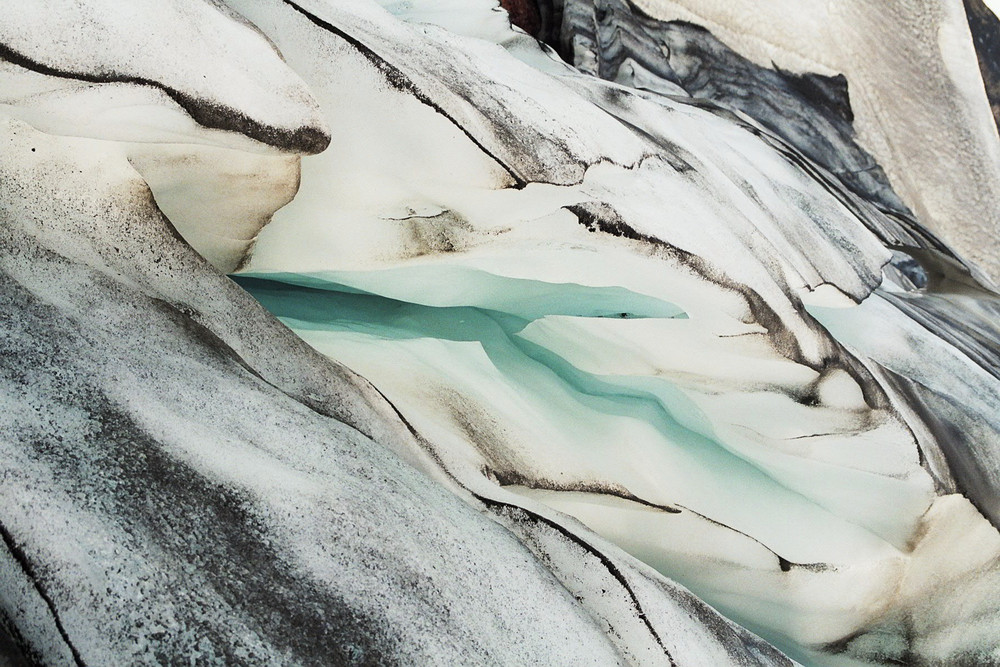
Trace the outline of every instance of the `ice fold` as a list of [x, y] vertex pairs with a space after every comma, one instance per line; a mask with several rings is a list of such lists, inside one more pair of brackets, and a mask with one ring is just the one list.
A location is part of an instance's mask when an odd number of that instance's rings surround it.
[[[264, 35], [240, 17], [221, 10], [219, 5], [197, 0], [121, 4], [104, 0], [77, 2], [38, 2], [11, 10], [0, 32], [6, 82], [4, 96], [17, 115], [48, 132], [133, 140], [164, 141], [154, 133], [165, 125], [176, 133], [192, 134], [176, 116], [178, 110], [202, 127], [243, 135], [266, 145], [288, 151], [312, 153], [324, 150], [329, 140], [314, 101], [300, 79], [288, 68]], [[163, 109], [157, 116], [150, 107], [175, 107], [172, 114]], [[59, 40], [41, 40], [42, 35], [60, 33]], [[151, 124], [154, 137], [140, 127]]]
[[[498, 33], [485, 6], [468, 9], [466, 24], [421, 14], [427, 4], [312, 3], [239, 7], [263, 26], [314, 90], [333, 127], [332, 151], [306, 161], [300, 195], [263, 231], [239, 280], [315, 348], [363, 373], [426, 438], [444, 468], [467, 488], [501, 488], [568, 513], [805, 661], [874, 660], [916, 647], [936, 656], [933, 640], [908, 640], [898, 626], [947, 624], [927, 600], [952, 601], [922, 575], [938, 558], [932, 537], [949, 516], [988, 536], [994, 528], [941, 480], [934, 433], [876, 361], [824, 327], [811, 313], [849, 313], [872, 300], [894, 247], [922, 246], [944, 266], [957, 256], [918, 223], [887, 211], [890, 206], [817, 165], [782, 133], [717, 105], [636, 89], [555, 66], [542, 46], [531, 56]], [[340, 54], [340, 69], [316, 61], [310, 42]], [[559, 148], [522, 129], [529, 121], [566, 143]], [[955, 561], [946, 575], [960, 581], [981, 566]], [[992, 560], [990, 538], [957, 547]], [[650, 299], [677, 307], [675, 316], [641, 306]], [[977, 640], [948, 650], [991, 651]]]
[[[32, 661], [46, 664], [289, 663], [748, 665], [817, 665], [995, 662], [1000, 554], [997, 296], [977, 268], [928, 230], [956, 211], [965, 191], [936, 203], [913, 194], [930, 167], [893, 124], [873, 135], [870, 114], [905, 103], [851, 107], [882, 70], [768, 67], [690, 23], [684, 1], [538, 3], [540, 28], [575, 65], [512, 25], [494, 0], [178, 0], [130, 3], [52, 1], [13, 7], [0, 31], [0, 117], [0, 297], [9, 316], [0, 325], [0, 627]], [[951, 3], [924, 13], [940, 31], [933, 80], [950, 82], [963, 120], [931, 142], [959, 145], [981, 130], [975, 79], [953, 69], [968, 55]], [[875, 39], [870, 14], [849, 3], [864, 45]], [[908, 7], [885, 10], [897, 24], [912, 28]]]
[[[396, 661], [441, 664], [544, 660], [548, 664], [619, 664], [663, 661], [668, 653], [734, 664], [788, 664], [774, 649], [720, 617], [683, 590], [586, 532], [481, 493], [472, 507], [395, 455], [431, 468], [399, 414], [364, 379], [316, 354], [174, 236], [142, 180], [111, 144], [43, 135], [20, 122], [4, 120], [1, 128], [8, 148], [0, 173], [14, 197], [4, 198], [0, 271], [5, 309], [3, 359], [3, 381], [0, 615], [27, 655], [44, 664], [150, 664], [183, 659], [210, 662]], [[500, 507], [521, 538], [490, 520], [488, 512]]]

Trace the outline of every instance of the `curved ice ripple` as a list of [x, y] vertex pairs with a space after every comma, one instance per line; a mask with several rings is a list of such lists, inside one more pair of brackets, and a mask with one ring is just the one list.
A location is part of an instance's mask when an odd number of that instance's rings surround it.
[[[317, 95], [332, 127], [331, 151], [305, 162], [300, 195], [263, 232], [239, 280], [306, 340], [371, 379], [424, 438], [440, 465], [466, 488], [500, 488], [572, 515], [796, 656], [816, 664], [993, 655], [989, 620], [963, 640], [955, 618], [991, 618], [993, 602], [936, 586], [939, 578], [996, 590], [997, 531], [960, 493], [968, 493], [983, 511], [996, 490], [975, 476], [992, 465], [985, 455], [955, 474], [956, 449], [930, 418], [964, 424], [956, 403], [924, 409], [910, 388], [847, 338], [834, 337], [810, 313], [822, 313], [825, 324], [869, 301], [891, 256], [882, 242], [955, 256], [912, 220], [908, 231], [769, 131], [719, 110], [586, 77], [498, 32], [490, 2], [469, 6], [465, 22], [438, 18], [419, 3], [382, 3], [410, 24], [363, 4], [275, 3], [241, 9], [267, 29]], [[313, 42], [340, 55], [341, 69], [318, 61], [304, 45]], [[527, 123], [546, 128], [546, 140], [520, 130]], [[649, 300], [675, 306], [678, 312], [652, 312]], [[946, 372], [965, 372], [960, 360]], [[936, 277], [937, 259], [924, 267]]]
[[[8, 62], [0, 164], [0, 296], [6, 316], [0, 324], [0, 658], [6, 661], [10, 639], [32, 664], [73, 665], [158, 664], [790, 664], [784, 656], [686, 591], [562, 514], [494, 487], [463, 488], [435, 464], [422, 439], [370, 383], [311, 350], [196, 254], [177, 232], [224, 270], [238, 265], [260, 227], [298, 188], [298, 155], [315, 149], [258, 129], [285, 122], [293, 136], [315, 136], [314, 105], [299, 79], [255, 27], [218, 3], [135, 5], [135, 18], [110, 3], [48, 3], [22, 7], [5, 25], [7, 38], [38, 57]], [[205, 93], [225, 124], [177, 103], [165, 89]], [[50, 44], [38, 21], [78, 26], [66, 43]], [[173, 43], [148, 39], [157, 21], [176, 33]], [[678, 308], [649, 300], [656, 313], [678, 313]]]
[[619, 549], [543, 506], [493, 489], [462, 489], [438, 470], [438, 483], [405, 462], [432, 467], [415, 432], [367, 381], [316, 354], [177, 238], [146, 186], [112, 144], [44, 135], [17, 121], [3, 120], [0, 127], [9, 150], [0, 164], [0, 179], [11, 194], [0, 207], [0, 298], [5, 312], [0, 339], [0, 621], [32, 663], [49, 665], [200, 664], [675, 664], [789, 664], [776, 650]]
[[[512, 26], [494, 1], [252, 0], [119, 3], [50, 1], [18, 8], [0, 31], [5, 82], [0, 165], [0, 295], [5, 309], [0, 366], [0, 626], [32, 661], [48, 664], [244, 663], [785, 665], [790, 661], [746, 627], [808, 664], [996, 663], [1000, 566], [996, 300], [962, 261], [918, 225], [901, 224], [802, 155], [792, 141], [715, 105], [701, 103], [633, 68], [629, 87], [584, 75]], [[239, 269], [237, 280], [312, 346], [312, 350], [216, 271]], [[45, 27], [73, 28], [64, 40], [46, 40]], [[542, 3], [539, 20], [550, 29], [556, 3]], [[879, 180], [877, 199], [896, 205]]]

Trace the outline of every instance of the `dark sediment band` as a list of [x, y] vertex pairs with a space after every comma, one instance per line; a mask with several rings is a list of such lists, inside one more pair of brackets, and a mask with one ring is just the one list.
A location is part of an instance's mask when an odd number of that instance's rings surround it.
[[986, 91], [998, 129], [1000, 129], [1000, 19], [980, 0], [964, 0], [970, 29]]
[[238, 110], [200, 98], [157, 81], [143, 77], [113, 72], [100, 72], [72, 71], [55, 67], [33, 59], [4, 44], [0, 44], [0, 58], [20, 67], [44, 75], [97, 84], [125, 84], [150, 87], [160, 90], [176, 103], [199, 125], [211, 129], [235, 132], [265, 144], [290, 152], [309, 154], [318, 154], [328, 147], [332, 137], [324, 130], [317, 127], [304, 126], [292, 129], [274, 127], [257, 121]]

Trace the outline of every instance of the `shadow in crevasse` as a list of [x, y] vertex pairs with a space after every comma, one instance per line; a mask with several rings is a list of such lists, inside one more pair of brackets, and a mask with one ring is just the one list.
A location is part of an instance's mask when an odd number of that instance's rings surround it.
[[28, 667], [29, 663], [25, 658], [11, 636], [0, 625], [0, 667]]

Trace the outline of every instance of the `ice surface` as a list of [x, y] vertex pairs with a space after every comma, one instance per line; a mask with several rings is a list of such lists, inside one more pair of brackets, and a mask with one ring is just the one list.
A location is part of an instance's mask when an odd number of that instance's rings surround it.
[[[8, 151], [0, 173], [15, 196], [3, 200], [2, 298], [5, 310], [3, 353], [2, 394], [2, 559], [0, 563], [0, 612], [32, 658], [45, 664], [157, 664], [175, 661], [288, 664], [340, 662], [618, 664], [650, 642], [655, 655], [638, 662], [663, 661], [666, 649], [699, 662], [785, 664], [779, 653], [609, 545], [587, 547], [595, 563], [582, 570], [579, 543], [547, 534], [565, 530], [552, 518], [539, 527], [534, 514], [518, 518], [520, 532], [542, 543], [528, 545], [489, 518], [492, 505], [467, 504], [394, 454], [393, 449], [419, 464], [419, 445], [389, 404], [356, 375], [319, 357], [174, 236], [139, 177], [112, 147], [89, 140], [47, 137], [18, 122], [3, 121]], [[653, 587], [640, 603], [629, 589], [630, 577]], [[607, 583], [609, 558], [619, 563], [613, 589]], [[584, 596], [618, 596], [617, 601], [581, 602]], [[676, 630], [679, 634], [658, 643], [647, 638]], [[647, 608], [661, 628], [641, 619]], [[503, 516], [520, 508], [510, 501]]]
[[[428, 440], [443, 466], [465, 485], [492, 483], [570, 514], [798, 656], [819, 661], [817, 650], [865, 660], [910, 641], [882, 626], [887, 615], [912, 620], [917, 613], [895, 593], [906, 585], [908, 599], [933, 599], [935, 587], [916, 574], [932, 560], [912, 556], [933, 507], [958, 516], [967, 510], [935, 499], [941, 478], [926, 461], [923, 424], [869, 358], [828, 333], [808, 312], [851, 312], [881, 279], [867, 277], [890, 258], [880, 241], [898, 243], [907, 232], [875, 208], [868, 208], [782, 140], [746, 120], [552, 68], [522, 69], [523, 54], [490, 51], [476, 38], [503, 45], [485, 8], [458, 25], [420, 13], [421, 3], [385, 4], [409, 25], [365, 8], [357, 11], [315, 3], [305, 9], [312, 19], [292, 21], [258, 9], [256, 16], [329, 111], [335, 151], [305, 161], [300, 195], [264, 230], [243, 273], [243, 284], [313, 346], [369, 378]], [[533, 97], [504, 94], [504, 116], [517, 128], [531, 117], [568, 142], [554, 153], [525, 133], [474, 123], [455, 133], [455, 118], [489, 114], [494, 80]], [[317, 64], [301, 47], [312, 39], [333, 44], [353, 73], [372, 50], [384, 64], [364, 80]], [[386, 66], [432, 97], [436, 105], [384, 83]], [[458, 53], [442, 78], [424, 88], [424, 72], [441, 70], [437, 54], [444, 44]], [[326, 21], [365, 46], [322, 32]], [[564, 178], [581, 160], [586, 165], [577, 181]], [[638, 143], [636, 156], [623, 159], [623, 149]], [[472, 96], [467, 81], [483, 81]], [[844, 637], [867, 637], [846, 647]]]
[[[967, 72], [968, 39], [953, 9], [916, 2], [884, 12], [920, 39], [878, 45], [909, 54], [937, 29], [939, 47], [927, 55], [930, 108], [958, 108], [953, 127], [878, 116], [908, 105], [870, 96], [886, 69], [854, 63], [843, 90], [838, 45], [800, 43], [830, 10], [807, 6], [771, 28], [797, 50], [775, 70], [738, 39], [699, 80], [666, 75], [685, 66], [682, 45], [654, 49], [682, 2], [638, 2], [650, 15], [573, 33], [577, 69], [512, 24], [494, 0], [173, 0], [161, 3], [54, 0], [16, 8], [0, 30], [0, 184], [0, 298], [8, 315], [0, 326], [0, 626], [33, 661], [49, 664], [257, 663], [787, 665], [791, 657], [815, 665], [1000, 663], [996, 600], [1000, 599], [1000, 382], [996, 296], [974, 265], [926, 230], [969, 203], [965, 189], [937, 199], [913, 195], [933, 172], [904, 129], [927, 128], [930, 147], [961, 145], [981, 131], [977, 71]], [[856, 5], [836, 20], [858, 26], [853, 44], [870, 44], [885, 28]], [[611, 22], [622, 2], [561, 3], [560, 8], [593, 11]], [[740, 10], [704, 5], [725, 38]], [[942, 176], [939, 186], [981, 182], [964, 171]], [[702, 28], [686, 28], [687, 47], [709, 38]], [[539, 15], [551, 33], [555, 6], [543, 1]], [[760, 107], [739, 106], [748, 85]]]
[[858, 0], [830, 3], [823, 0], [758, 2], [750, 0], [636, 0], [635, 7], [658, 20], [689, 20], [712, 31], [718, 38], [759, 65], [792, 71], [847, 76], [860, 144], [876, 157], [897, 193], [925, 225], [940, 234], [964, 256], [978, 263], [997, 281], [1000, 232], [1000, 139], [986, 99], [962, 1], [914, 0], [889, 5]]

